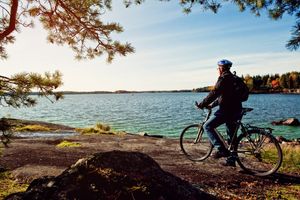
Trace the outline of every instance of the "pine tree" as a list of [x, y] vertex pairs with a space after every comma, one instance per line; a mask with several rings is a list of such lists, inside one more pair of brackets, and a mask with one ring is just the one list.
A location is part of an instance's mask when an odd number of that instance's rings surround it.
[[42, 75], [35, 73], [22, 73], [16, 74], [9, 78], [4, 76], [0, 76], [0, 105], [5, 106], [11, 106], [17, 108], [23, 106], [34, 106], [36, 103], [36, 99], [32, 98], [30, 95], [32, 91], [36, 91], [40, 96], [46, 96], [50, 101], [54, 101], [47, 96], [53, 95], [55, 100], [59, 100], [62, 96], [62, 94], [58, 92], [53, 91], [62, 85], [61, 73], [57, 71], [54, 73], [46, 73]]
[[124, 56], [134, 51], [133, 47], [128, 43], [123, 44], [111, 38], [111, 33], [119, 33], [123, 31], [123, 29], [119, 24], [114, 22], [110, 23], [104, 23], [100, 18], [103, 14], [111, 9], [112, 0], [26, 0], [20, 1], [16, 0], [12, 0], [8, 3], [1, 1], [0, 4], [0, 9], [2, 14], [0, 24], [0, 56], [6, 59], [7, 55], [5, 48], [6, 44], [14, 42], [14, 36], [11, 34], [15, 31], [20, 30], [20, 27], [33, 27], [33, 19], [39, 19], [43, 26], [48, 32], [48, 42], [60, 45], [68, 45], [75, 53], [75, 58], [80, 59], [93, 58], [101, 55], [105, 53], [107, 54], [107, 61], [111, 62], [116, 54]]
[[286, 89], [284, 88], [288, 88], [288, 76], [286, 74], [282, 74], [279, 81], [280, 81], [280, 84], [281, 88]]

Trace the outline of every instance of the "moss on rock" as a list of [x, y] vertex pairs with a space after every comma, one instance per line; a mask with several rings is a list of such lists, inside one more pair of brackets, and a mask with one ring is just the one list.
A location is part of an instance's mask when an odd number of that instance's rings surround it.
[[81, 147], [82, 145], [81, 144], [76, 142], [72, 142], [64, 140], [65, 141], [63, 141], [56, 145], [56, 147], [61, 148], [78, 147]]
[[20, 132], [45, 132], [52, 130], [48, 127], [47, 127], [40, 125], [27, 125], [25, 126], [17, 127], [13, 130], [15, 131]]

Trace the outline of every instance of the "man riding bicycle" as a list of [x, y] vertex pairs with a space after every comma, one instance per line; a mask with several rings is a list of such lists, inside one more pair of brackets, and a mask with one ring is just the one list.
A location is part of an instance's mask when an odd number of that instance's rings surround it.
[[218, 67], [219, 77], [215, 85], [213, 90], [199, 103], [196, 102], [196, 106], [201, 109], [206, 108], [211, 108], [219, 105], [219, 108], [209, 120], [204, 124], [204, 128], [211, 142], [216, 150], [213, 155], [213, 158], [218, 159], [222, 157], [228, 157], [224, 165], [229, 166], [235, 166], [235, 162], [233, 158], [234, 157], [230, 157], [230, 153], [228, 149], [226, 149], [224, 145], [219, 138], [217, 134], [215, 129], [224, 123], [226, 126], [227, 135], [229, 136], [229, 140], [233, 139], [232, 137], [237, 127], [236, 122], [241, 119], [242, 106], [242, 102], [238, 97], [235, 92], [234, 85], [234, 77], [230, 70], [232, 63], [231, 61], [225, 59], [218, 62]]

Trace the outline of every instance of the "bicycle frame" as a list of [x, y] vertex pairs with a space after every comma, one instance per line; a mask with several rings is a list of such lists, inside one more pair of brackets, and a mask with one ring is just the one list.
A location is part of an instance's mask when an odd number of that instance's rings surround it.
[[207, 109], [208, 111], [208, 112], [203, 122], [198, 123], [201, 124], [200, 127], [200, 128], [197, 135], [196, 139], [194, 140], [194, 144], [198, 143], [202, 138], [203, 132], [204, 131], [203, 126], [208, 119], [210, 118], [212, 111], [211, 109]]
[[[227, 149], [231, 152], [234, 152], [233, 148], [235, 144], [238, 135], [238, 131], [241, 130], [242, 133], [240, 134], [247, 134], [247, 129], [248, 127], [255, 128], [259, 128], [257, 127], [253, 127], [247, 124], [248, 125], [243, 124], [242, 122], [242, 118], [247, 112], [253, 110], [251, 109], [245, 109], [247, 110], [243, 110], [241, 114], [242, 116], [236, 123], [237, 125], [232, 137], [232, 138], [229, 144], [227, 143], [221, 133], [216, 129], [215, 130], [220, 140], [226, 148]], [[194, 142], [196, 144], [202, 138], [203, 126], [207, 121], [210, 117], [212, 112], [212, 109], [208, 109], [207, 107], [208, 112], [203, 122], [198, 123], [201, 124], [201, 129], [200, 129], [196, 139]]]

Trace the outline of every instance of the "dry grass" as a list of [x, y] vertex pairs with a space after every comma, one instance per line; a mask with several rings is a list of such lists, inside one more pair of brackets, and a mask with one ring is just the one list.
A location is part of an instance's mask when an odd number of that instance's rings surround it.
[[300, 173], [300, 145], [281, 145], [283, 153], [283, 161], [282, 166], [280, 170], [283, 172], [296, 172]]
[[0, 173], [0, 199], [3, 199], [10, 194], [18, 192], [22, 192], [26, 190], [28, 188], [28, 184], [23, 184], [17, 183], [14, 179], [9, 173], [5, 172], [4, 173]]
[[292, 200], [296, 200], [300, 199], [300, 192], [299, 194], [300, 189], [300, 185], [291, 185], [287, 186], [282, 186], [274, 188], [273, 189], [268, 191], [266, 199], [281, 199]]
[[[283, 155], [283, 159], [282, 164], [279, 170], [280, 172], [285, 173], [292, 172], [290, 173], [295, 173], [299, 174], [300, 172], [300, 145], [282, 144], [284, 145], [281, 145]], [[271, 148], [273, 149], [264, 149], [266, 150], [264, 153], [264, 159], [268, 159], [270, 161], [275, 162], [277, 158], [277, 152], [275, 148]]]

